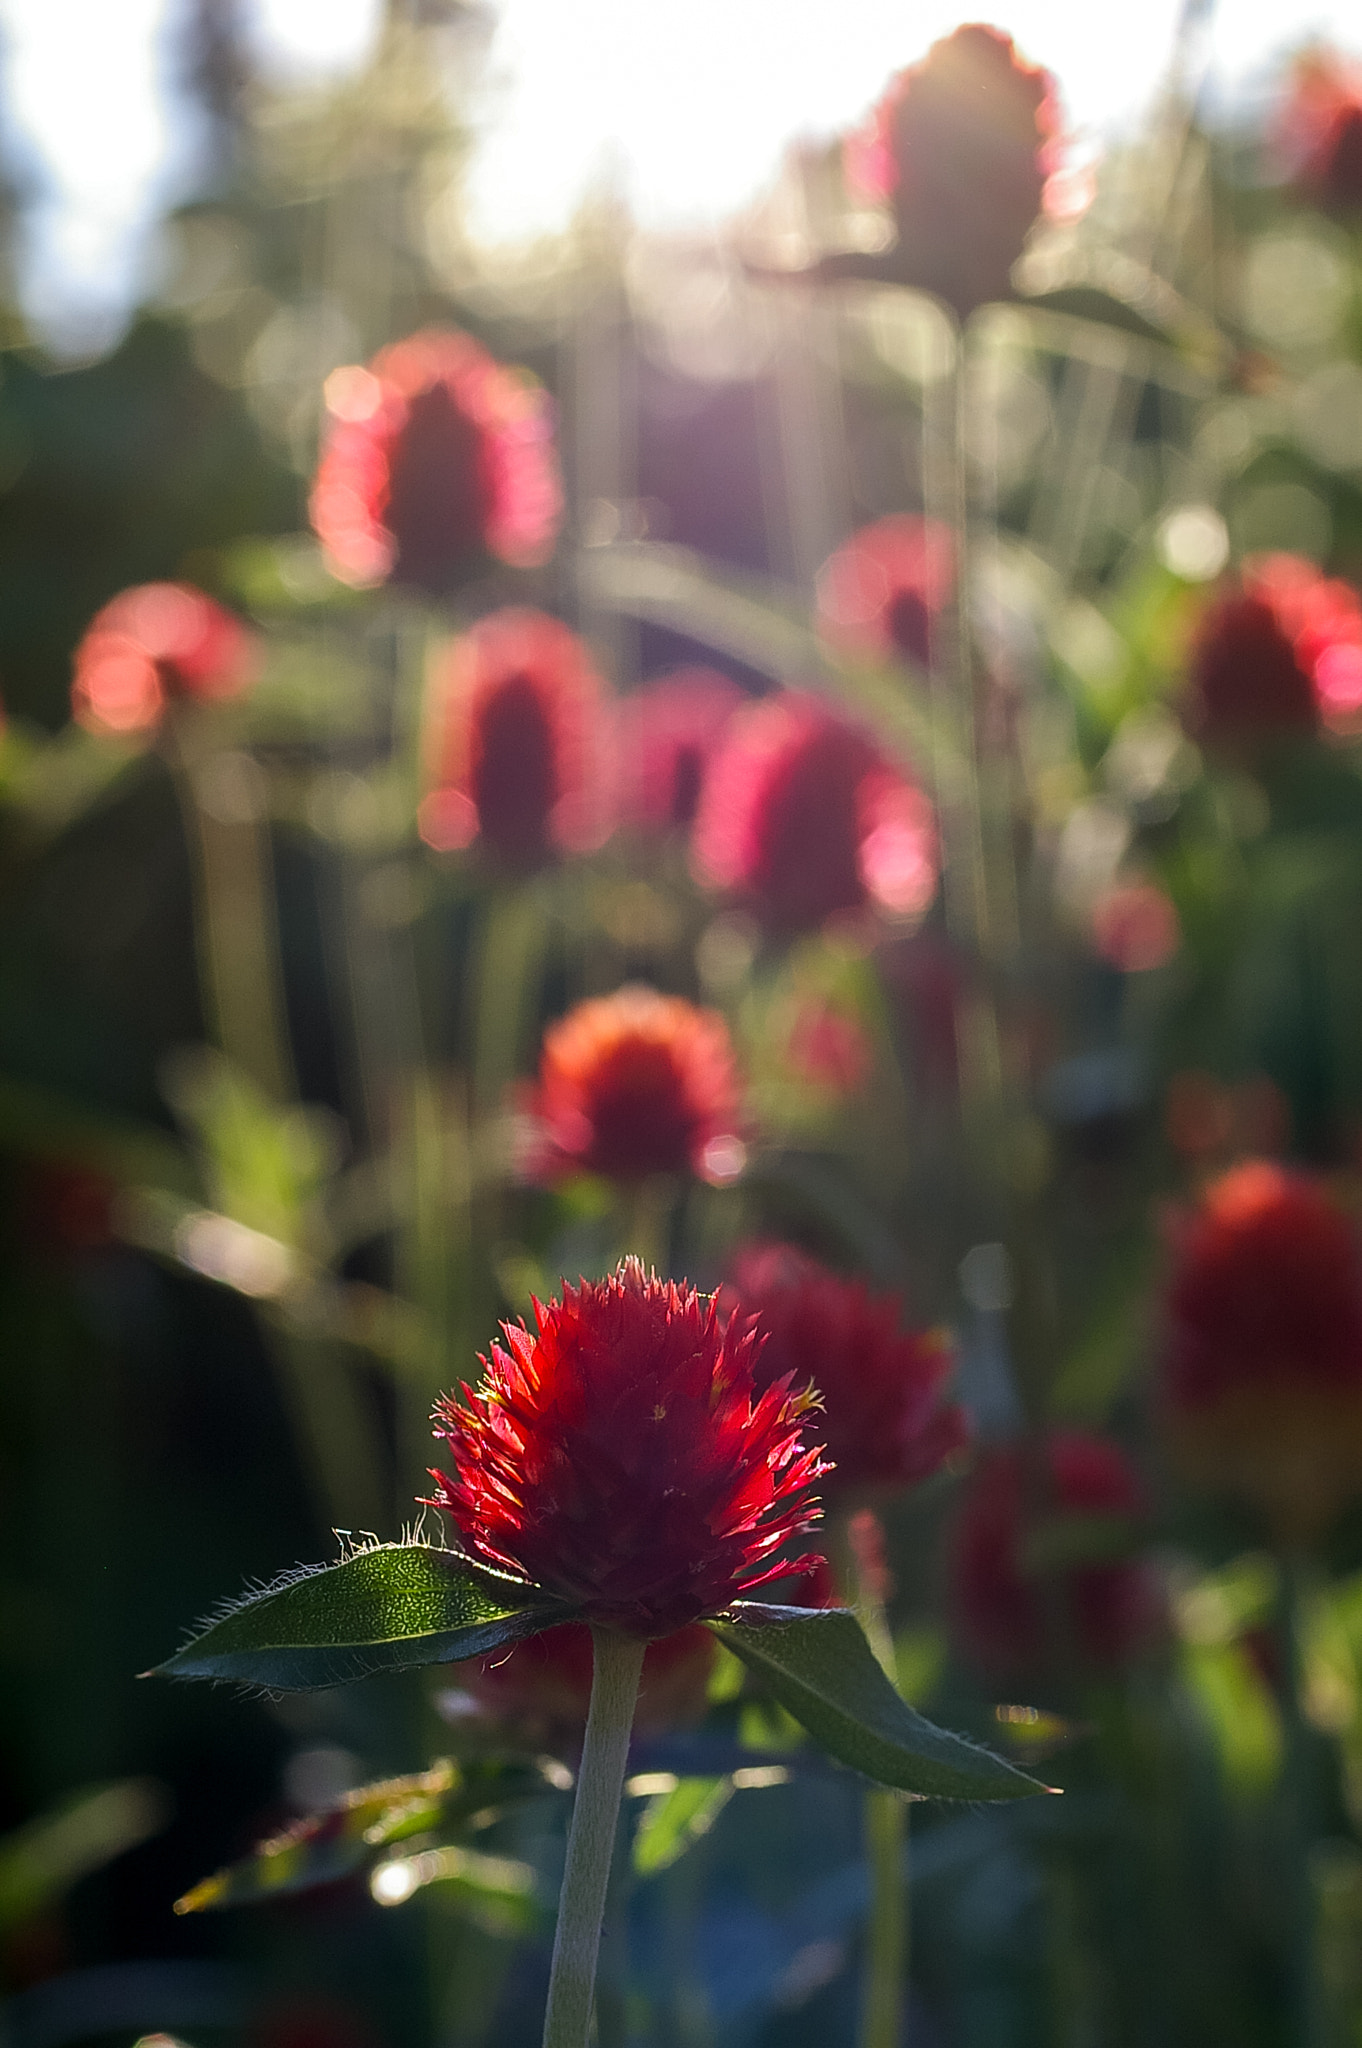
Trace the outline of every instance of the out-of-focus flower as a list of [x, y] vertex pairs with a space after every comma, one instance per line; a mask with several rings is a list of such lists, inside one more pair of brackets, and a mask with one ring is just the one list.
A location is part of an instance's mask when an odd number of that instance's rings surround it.
[[578, 1169], [626, 1182], [660, 1174], [693, 1173], [710, 1180], [731, 1179], [742, 1160], [738, 1078], [728, 1029], [721, 1015], [640, 985], [627, 985], [611, 995], [583, 1002], [545, 1031], [538, 1081], [531, 1104], [530, 1177], [544, 1180]]
[[935, 892], [939, 848], [932, 811], [926, 796], [884, 755], [869, 732], [804, 693], [788, 691], [751, 706], [734, 719], [704, 786], [691, 846], [697, 880], [743, 898], [772, 930], [783, 935], [814, 929], [835, 913], [873, 906], [902, 917], [922, 914]]
[[1256, 1159], [1231, 1169], [1207, 1188], [1197, 1209], [1171, 1223], [1173, 1262], [1165, 1298], [1161, 1408], [1172, 1452], [1190, 1480], [1237, 1497], [1261, 1511], [1276, 1535], [1292, 1541], [1316, 1536], [1362, 1486], [1362, 1267], [1355, 1230], [1319, 1179]]
[[1245, 561], [1239, 578], [1224, 586], [1202, 614], [1193, 641], [1190, 688], [1183, 716], [1196, 739], [1233, 748], [1284, 735], [1313, 732], [1323, 721], [1346, 730], [1362, 719], [1362, 603], [1349, 585], [1323, 577], [1310, 561], [1279, 552]]
[[154, 728], [170, 701], [213, 701], [239, 695], [254, 681], [259, 662], [257, 638], [232, 614], [194, 587], [180, 583], [154, 583], [131, 587], [115, 597], [96, 614], [75, 651], [72, 691], [73, 712], [79, 722], [95, 730], [118, 734]]
[[904, 1331], [902, 1299], [894, 1295], [872, 1295], [863, 1283], [841, 1277], [801, 1251], [785, 1244], [767, 1243], [748, 1246], [737, 1258], [723, 1299], [739, 1313], [756, 1315], [768, 1338], [756, 1364], [759, 1378], [813, 1383], [823, 1400], [818, 1430], [833, 1466], [824, 1483], [827, 1496], [844, 1501], [866, 1491], [905, 1487], [928, 1476], [968, 1439], [963, 1410], [940, 1399], [954, 1359], [943, 1331]]
[[988, 26], [967, 23], [934, 44], [922, 60], [895, 75], [864, 131], [847, 146], [848, 178], [861, 192], [891, 200], [899, 242], [892, 260], [900, 280], [940, 296], [963, 320], [979, 305], [1010, 296], [1010, 271], [1042, 206], [1047, 177], [1056, 169], [1057, 98], [1050, 73], [1021, 61], [1008, 35]]
[[707, 767], [728, 723], [744, 701], [743, 694], [726, 676], [705, 668], [684, 668], [646, 685], [626, 697], [620, 705], [621, 810], [630, 823], [654, 833], [689, 827], [696, 812]]
[[1178, 950], [1182, 935], [1176, 909], [1164, 890], [1149, 882], [1136, 880], [1119, 883], [1102, 892], [1091, 909], [1091, 940], [1098, 955], [1123, 972], [1141, 972], [1164, 966]]
[[1145, 1500], [1139, 1479], [1117, 1445], [1080, 1431], [1057, 1431], [1036, 1446], [1033, 1454], [1014, 1444], [987, 1452], [973, 1472], [953, 1534], [949, 1569], [953, 1620], [964, 1652], [997, 1679], [1019, 1679], [1043, 1662], [1076, 1663], [1098, 1672], [1120, 1668], [1148, 1648], [1161, 1630], [1164, 1609], [1156, 1577], [1144, 1560], [1109, 1556], [1110, 1537], [1145, 1516]]
[[1165, 1127], [1170, 1144], [1187, 1161], [1200, 1165], [1219, 1159], [1223, 1162], [1237, 1154], [1276, 1154], [1285, 1148], [1290, 1135], [1290, 1107], [1280, 1088], [1266, 1075], [1259, 1074], [1231, 1087], [1202, 1070], [1186, 1069], [1174, 1074], [1169, 1081], [1165, 1104]]
[[785, 1065], [801, 1082], [835, 1097], [848, 1097], [868, 1078], [874, 1063], [873, 1049], [865, 1029], [854, 1012], [811, 994], [796, 1004], [785, 1045]]
[[310, 516], [335, 573], [348, 582], [365, 586], [389, 580], [439, 595], [490, 556], [517, 568], [543, 563], [551, 554], [563, 506], [547, 396], [527, 377], [500, 364], [478, 343], [457, 330], [426, 330], [381, 350], [366, 369], [350, 365], [332, 373], [324, 388], [331, 424], [310, 498]]
[[1301, 53], [1294, 64], [1288, 93], [1276, 121], [1276, 140], [1290, 177], [1304, 196], [1329, 211], [1346, 215], [1362, 210], [1362, 67], [1331, 50], [1316, 48]]
[[934, 628], [953, 585], [953, 545], [948, 527], [913, 515], [888, 516], [858, 531], [828, 559], [818, 577], [818, 628], [830, 647], [882, 661], [905, 659], [922, 668], [929, 666]]
[[564, 1287], [562, 1302], [535, 1303], [536, 1330], [504, 1324], [508, 1348], [493, 1347], [481, 1388], [441, 1400], [435, 1417], [453, 1472], [435, 1471], [436, 1504], [449, 1514], [467, 1554], [572, 1603], [587, 1623], [646, 1638], [668, 1635], [728, 1606], [735, 1597], [796, 1567], [777, 1555], [819, 1519], [814, 1487], [824, 1468], [820, 1453], [801, 1438], [816, 1398], [786, 1381], [760, 1387], [754, 1369], [758, 1341], [752, 1324], [738, 1317], [721, 1324], [713, 1299], [645, 1274], [637, 1260], [627, 1260], [610, 1279]]
[[[544, 1632], [467, 1668], [462, 1677], [475, 1702], [491, 1716], [531, 1727], [545, 1726], [579, 1738], [587, 1717], [593, 1677], [591, 1630], [584, 1624], [568, 1624]], [[716, 1640], [710, 1632], [696, 1624], [648, 1644], [633, 1727], [642, 1733], [696, 1721], [704, 1714], [708, 1682], [715, 1662]]]
[[427, 721], [427, 779], [431, 787], [418, 812], [422, 837], [439, 850], [454, 850], [478, 840], [498, 864], [516, 871], [532, 870], [558, 854], [582, 852], [600, 844], [609, 829], [609, 747], [600, 680], [584, 643], [558, 620], [532, 609], [510, 608], [490, 614], [454, 641], [431, 666]]

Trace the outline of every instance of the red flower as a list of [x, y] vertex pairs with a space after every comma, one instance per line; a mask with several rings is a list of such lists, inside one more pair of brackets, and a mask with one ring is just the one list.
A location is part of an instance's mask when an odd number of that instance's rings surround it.
[[536, 1135], [532, 1177], [547, 1178], [576, 1168], [627, 1182], [655, 1174], [694, 1173], [711, 1180], [731, 1179], [742, 1163], [737, 1075], [727, 1027], [719, 1013], [631, 984], [609, 996], [584, 1001], [545, 1032], [533, 1112]]
[[524, 871], [540, 865], [557, 853], [581, 852], [599, 844], [606, 834], [605, 775], [606, 732], [601, 703], [602, 686], [584, 643], [559, 621], [537, 611], [511, 607], [485, 617], [455, 641], [432, 667], [427, 728], [428, 773], [432, 788], [419, 809], [422, 837], [441, 850], [463, 847], [478, 839], [504, 867]]
[[[1066, 1527], [1082, 1519], [1137, 1522], [1146, 1510], [1140, 1482], [1120, 1450], [1112, 1443], [1076, 1430], [1052, 1433], [1036, 1451], [1033, 1470], [1023, 1449], [1013, 1446], [987, 1451], [976, 1467], [954, 1531], [949, 1565], [954, 1619], [964, 1649], [977, 1663], [1003, 1680], [1022, 1676], [1050, 1656], [1105, 1671], [1123, 1665], [1139, 1654], [1158, 1633], [1162, 1615], [1157, 1583], [1146, 1564], [1128, 1559], [1064, 1562]], [[1088, 1554], [1102, 1550], [1097, 1531]]]
[[622, 790], [623, 807], [630, 822], [653, 833], [690, 825], [695, 815], [707, 766], [729, 721], [744, 701], [742, 692], [727, 677], [706, 668], [683, 668], [626, 696], [620, 707], [620, 754], [627, 767]]
[[1362, 1484], [1362, 1272], [1354, 1228], [1315, 1178], [1258, 1159], [1235, 1167], [1210, 1185], [1196, 1210], [1173, 1224], [1173, 1268], [1166, 1294], [1162, 1397], [1164, 1416], [1174, 1454], [1193, 1480], [1240, 1496], [1264, 1512], [1277, 1533], [1297, 1538], [1316, 1534]]
[[515, 1574], [574, 1606], [581, 1620], [645, 1638], [666, 1635], [727, 1607], [736, 1596], [793, 1569], [777, 1553], [819, 1519], [811, 1488], [824, 1469], [818, 1451], [804, 1446], [800, 1433], [815, 1397], [782, 1381], [762, 1389], [754, 1372], [757, 1334], [739, 1318], [721, 1326], [713, 1300], [651, 1275], [630, 1259], [609, 1280], [564, 1287], [562, 1301], [535, 1305], [536, 1331], [504, 1324], [508, 1348], [493, 1347], [481, 1388], [439, 1402], [435, 1420], [454, 1472], [434, 1472], [439, 1497], [469, 1556]]
[[1186, 722], [1195, 736], [1212, 743], [1251, 743], [1274, 735], [1316, 731], [1321, 720], [1342, 729], [1354, 725], [1362, 709], [1362, 605], [1348, 584], [1325, 578], [1305, 559], [1281, 553], [1247, 560], [1238, 581], [1227, 585], [1205, 611], [1195, 634]]
[[533, 566], [549, 559], [561, 514], [562, 491], [553, 453], [548, 399], [529, 379], [501, 365], [478, 343], [456, 330], [423, 331], [381, 350], [369, 366], [339, 369], [327, 380], [326, 395], [332, 423], [313, 486], [309, 514], [337, 576], [358, 585], [393, 580], [437, 595], [489, 555], [514, 567]]
[[935, 894], [937, 839], [929, 800], [889, 761], [868, 732], [805, 694], [786, 691], [752, 706], [736, 716], [706, 780], [694, 829], [691, 860], [699, 881], [744, 896], [773, 930], [786, 934], [816, 928], [833, 914], [873, 905], [899, 915], [920, 915]]
[[[501, 1720], [548, 1725], [580, 1737], [587, 1717], [593, 1673], [591, 1633], [585, 1624], [567, 1624], [547, 1631], [478, 1662], [464, 1673], [469, 1692], [487, 1713]], [[708, 1684], [715, 1658], [716, 1640], [709, 1631], [696, 1624], [648, 1644], [633, 1727], [639, 1731], [654, 1731], [698, 1720], [705, 1711]]]
[[1318, 49], [1305, 52], [1296, 59], [1290, 90], [1277, 122], [1277, 140], [1290, 176], [1304, 195], [1329, 211], [1348, 215], [1362, 208], [1362, 68], [1333, 51]]
[[862, 134], [848, 148], [848, 168], [853, 184], [892, 202], [898, 239], [896, 268], [903, 281], [939, 296], [963, 319], [980, 304], [1010, 296], [1010, 271], [1037, 216], [1053, 161], [1058, 109], [1051, 75], [1020, 60], [1009, 37], [995, 28], [969, 23], [934, 44], [921, 62], [897, 73]]
[[1113, 885], [1099, 896], [1091, 911], [1092, 940], [1098, 955], [1123, 972], [1139, 972], [1162, 967], [1176, 954], [1182, 938], [1176, 908], [1164, 891], [1148, 881], [1129, 880]]
[[818, 1427], [832, 1465], [825, 1491], [843, 1498], [869, 1489], [900, 1488], [929, 1476], [968, 1439], [968, 1427], [962, 1409], [939, 1398], [954, 1363], [944, 1332], [903, 1331], [903, 1304], [896, 1295], [872, 1295], [862, 1282], [844, 1279], [793, 1247], [775, 1243], [752, 1245], [740, 1254], [733, 1268], [731, 1299], [743, 1313], [755, 1314], [768, 1339], [756, 1367], [763, 1382], [781, 1377], [815, 1384], [824, 1404]]
[[180, 699], [209, 701], [238, 695], [252, 683], [258, 665], [257, 640], [236, 617], [195, 588], [179, 583], [155, 583], [131, 587], [115, 597], [94, 616], [75, 652], [72, 693], [74, 716], [91, 729], [121, 733], [149, 729], [157, 724], [168, 701]]
[[826, 562], [818, 578], [818, 627], [831, 647], [883, 661], [905, 658], [923, 669], [930, 665], [933, 630], [954, 582], [952, 541], [948, 527], [916, 516], [903, 515], [884, 518], [858, 531]]

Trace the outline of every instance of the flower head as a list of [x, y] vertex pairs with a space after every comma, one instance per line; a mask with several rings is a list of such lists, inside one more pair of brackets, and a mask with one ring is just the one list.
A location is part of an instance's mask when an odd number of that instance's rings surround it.
[[1154, 883], [1135, 878], [1115, 883], [1102, 892], [1091, 908], [1091, 937], [1096, 954], [1123, 972], [1141, 972], [1162, 967], [1174, 956], [1181, 942], [1181, 931], [1176, 909], [1168, 895]]
[[647, 1638], [665, 1635], [727, 1607], [736, 1596], [792, 1569], [777, 1554], [819, 1518], [812, 1489], [824, 1466], [800, 1436], [815, 1396], [784, 1381], [762, 1388], [755, 1373], [756, 1333], [737, 1317], [721, 1325], [713, 1300], [650, 1275], [631, 1259], [607, 1280], [564, 1287], [562, 1301], [535, 1305], [535, 1330], [504, 1324], [507, 1348], [493, 1346], [481, 1388], [439, 1402], [435, 1421], [453, 1472], [436, 1471], [437, 1504], [448, 1513], [468, 1556], [517, 1575], [575, 1607], [580, 1620]]
[[[462, 1676], [477, 1706], [493, 1717], [580, 1738], [589, 1708], [593, 1671], [592, 1637], [586, 1624], [566, 1624], [543, 1632], [475, 1663]], [[713, 1634], [695, 1624], [648, 1644], [633, 1727], [640, 1732], [656, 1731], [695, 1721], [703, 1715], [717, 1647]]]
[[923, 669], [930, 665], [934, 628], [953, 584], [953, 547], [948, 527], [913, 515], [889, 516], [859, 530], [826, 562], [818, 578], [818, 625], [828, 645], [883, 661], [905, 659]]
[[895, 76], [863, 132], [847, 150], [850, 179], [869, 195], [891, 199], [897, 231], [899, 272], [907, 282], [938, 295], [964, 319], [977, 305], [1010, 296], [1010, 271], [1038, 214], [1052, 160], [1059, 108], [1050, 74], [1021, 61], [1008, 35], [982, 24], [966, 24], [932, 45], [924, 59]]
[[868, 731], [800, 692], [786, 691], [752, 706], [736, 716], [706, 780], [694, 829], [691, 860], [699, 881], [746, 898], [770, 928], [783, 935], [816, 928], [834, 914], [872, 905], [901, 916], [919, 915], [930, 902], [936, 885], [937, 841], [931, 806], [921, 791], [886, 757]]
[[545, 1032], [533, 1112], [536, 1157], [531, 1163], [534, 1178], [548, 1178], [576, 1168], [626, 1182], [655, 1174], [692, 1172], [713, 1180], [730, 1179], [741, 1154], [738, 1082], [731, 1043], [722, 1015], [640, 985], [628, 985], [609, 996], [585, 1000]]
[[1321, 576], [1313, 564], [1297, 556], [1280, 553], [1247, 560], [1238, 579], [1225, 586], [1203, 614], [1194, 637], [1186, 722], [1196, 738], [1232, 746], [1317, 729], [1321, 721], [1346, 729], [1362, 714], [1362, 605], [1348, 584]]
[[622, 793], [623, 807], [631, 822], [653, 833], [688, 827], [694, 818], [707, 766], [730, 720], [743, 702], [743, 693], [726, 676], [705, 668], [684, 668], [640, 688], [624, 699], [620, 707], [621, 757], [629, 766]]
[[929, 1476], [968, 1439], [968, 1428], [962, 1409], [940, 1399], [954, 1360], [943, 1331], [903, 1331], [903, 1302], [895, 1295], [874, 1295], [861, 1282], [844, 1279], [788, 1244], [770, 1243], [748, 1246], [732, 1267], [731, 1298], [743, 1313], [755, 1314], [768, 1339], [756, 1365], [761, 1380], [787, 1378], [815, 1385], [824, 1403], [818, 1426], [832, 1465], [824, 1491], [843, 1499], [868, 1489], [901, 1488]]
[[1083, 1521], [1127, 1523], [1141, 1520], [1146, 1506], [1139, 1479], [1116, 1444], [1079, 1431], [1058, 1431], [1040, 1445], [1032, 1469], [1023, 1450], [1011, 1445], [987, 1451], [974, 1470], [953, 1534], [950, 1569], [953, 1617], [964, 1649], [980, 1665], [1003, 1680], [1022, 1675], [1049, 1656], [1105, 1671], [1125, 1664], [1151, 1643], [1163, 1619], [1157, 1581], [1143, 1561], [1101, 1555], [1105, 1546], [1095, 1530], [1086, 1561], [1076, 1561], [1083, 1547], [1065, 1534]]
[[72, 695], [74, 714], [83, 725], [107, 732], [132, 732], [155, 727], [169, 701], [182, 700], [212, 701], [238, 695], [252, 683], [259, 663], [255, 636], [232, 614], [197, 589], [183, 583], [154, 583], [131, 587], [117, 595], [96, 614], [75, 651]]
[[1191, 1478], [1240, 1497], [1264, 1513], [1277, 1532], [1300, 1537], [1317, 1533], [1362, 1484], [1362, 1264], [1353, 1227], [1317, 1178], [1256, 1159], [1233, 1168], [1208, 1186], [1196, 1210], [1172, 1225], [1173, 1265], [1165, 1297], [1162, 1407], [1173, 1452]]
[[602, 686], [584, 643], [558, 620], [532, 609], [508, 608], [485, 617], [454, 642], [432, 667], [427, 716], [428, 793], [419, 811], [422, 835], [442, 851], [465, 846], [477, 839], [502, 867], [522, 871], [537, 868], [557, 853], [581, 852], [601, 843], [609, 821], [606, 803], [606, 731], [601, 702]]
[[457, 330], [425, 330], [380, 351], [367, 369], [351, 366], [332, 372], [325, 389], [331, 424], [309, 501], [312, 521], [337, 575], [357, 585], [393, 580], [438, 595], [488, 556], [520, 568], [548, 560], [561, 514], [562, 492], [553, 452], [548, 401], [536, 385], [498, 363], [481, 345]]
[[1277, 119], [1277, 143], [1293, 182], [1304, 196], [1330, 211], [1344, 215], [1362, 211], [1362, 66], [1344, 59], [1339, 53], [1317, 48], [1303, 52], [1294, 64], [1289, 93]]

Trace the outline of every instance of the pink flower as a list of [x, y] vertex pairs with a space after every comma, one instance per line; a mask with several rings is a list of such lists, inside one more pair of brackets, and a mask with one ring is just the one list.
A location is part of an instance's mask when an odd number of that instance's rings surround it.
[[1310, 561], [1280, 552], [1247, 560], [1238, 579], [1225, 585], [1204, 611], [1195, 633], [1185, 718], [1195, 738], [1232, 747], [1319, 728], [1320, 719], [1342, 730], [1355, 725], [1362, 714], [1362, 603], [1348, 584], [1323, 577]]
[[1362, 210], [1362, 66], [1324, 48], [1304, 51], [1294, 63], [1288, 96], [1277, 117], [1276, 140], [1289, 174], [1302, 194], [1327, 210], [1344, 215]]
[[921, 668], [929, 667], [933, 633], [954, 581], [953, 546], [948, 528], [915, 515], [886, 517], [859, 530], [829, 558], [818, 578], [818, 627], [824, 639], [831, 647], [880, 661], [907, 660]]
[[1176, 908], [1163, 890], [1146, 881], [1132, 880], [1113, 885], [1098, 898], [1091, 911], [1091, 931], [1094, 948], [1101, 957], [1123, 972], [1149, 971], [1165, 965], [1176, 953], [1182, 939]]
[[232, 614], [194, 587], [180, 583], [154, 583], [131, 587], [117, 595], [94, 616], [75, 652], [72, 692], [73, 712], [78, 721], [92, 729], [118, 733], [147, 730], [157, 725], [167, 704], [176, 701], [215, 701], [243, 693], [254, 679], [259, 663], [257, 638]]
[[708, 765], [731, 718], [744, 701], [743, 694], [726, 676], [705, 668], [684, 668], [634, 691], [620, 703], [620, 757], [626, 768], [622, 778], [622, 808], [628, 821], [650, 832], [662, 832], [692, 824]]

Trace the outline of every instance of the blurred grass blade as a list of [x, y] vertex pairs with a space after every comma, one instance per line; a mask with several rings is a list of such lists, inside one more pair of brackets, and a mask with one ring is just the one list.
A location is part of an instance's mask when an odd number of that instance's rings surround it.
[[1045, 1787], [1001, 1759], [924, 1719], [904, 1702], [881, 1670], [855, 1617], [846, 1610], [809, 1610], [737, 1601], [724, 1618], [706, 1625], [759, 1676], [780, 1704], [835, 1758], [873, 1780], [921, 1797], [979, 1800], [1011, 1799], [1045, 1791]]
[[237, 1602], [149, 1675], [232, 1680], [283, 1691], [330, 1687], [379, 1672], [443, 1663], [487, 1653], [571, 1616], [527, 1584], [474, 1567], [456, 1554], [422, 1544], [382, 1544], [360, 1551], [336, 1565], [304, 1570]]
[[637, 1876], [651, 1876], [669, 1867], [709, 1829], [734, 1792], [732, 1777], [681, 1777], [670, 1791], [656, 1793], [648, 1802], [637, 1827], [633, 1849], [633, 1865]]
[[167, 1799], [161, 1787], [149, 1779], [129, 1779], [81, 1793], [57, 1810], [44, 1814], [0, 1840], [0, 1929], [10, 1928], [35, 1914], [67, 1891], [76, 1881], [157, 1833], [168, 1817]]

